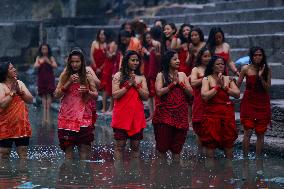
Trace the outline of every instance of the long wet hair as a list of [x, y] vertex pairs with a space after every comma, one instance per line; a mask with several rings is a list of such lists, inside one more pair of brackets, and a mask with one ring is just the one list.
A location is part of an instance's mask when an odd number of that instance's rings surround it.
[[72, 56], [79, 56], [81, 61], [81, 67], [78, 72], [80, 84], [85, 85], [89, 84], [88, 83], [87, 81], [86, 70], [86, 63], [85, 58], [83, 52], [80, 48], [73, 48], [75, 49], [71, 50], [68, 56], [66, 69], [64, 75], [62, 77], [62, 82], [65, 83], [66, 83], [68, 79], [69, 79], [72, 74], [76, 74], [75, 73], [72, 68], [71, 64], [71, 60]]
[[5, 81], [6, 81], [8, 75], [9, 65], [12, 63], [9, 61], [5, 61], [7, 62], [1, 62], [0, 65], [0, 81], [1, 83]]
[[204, 76], [206, 77], [213, 74], [214, 70], [213, 69], [215, 62], [219, 59], [221, 59], [224, 63], [224, 68], [223, 75], [227, 75], [226, 72], [226, 65], [224, 59], [222, 57], [214, 55], [215, 56], [212, 56], [205, 70]]
[[198, 53], [196, 58], [195, 67], [197, 67], [201, 65], [202, 65], [202, 58], [203, 54], [207, 51], [209, 51], [212, 57], [212, 54], [206, 46], [205, 46], [203, 47], [202, 47]]
[[267, 81], [268, 79], [268, 71], [269, 71], [266, 55], [264, 49], [260, 47], [254, 46], [256, 47], [251, 47], [249, 50], [250, 64], [254, 64], [253, 59], [253, 57], [256, 51], [260, 50], [262, 54], [263, 57], [261, 63], [260, 62], [260, 67], [264, 66], [265, 64], [264, 73], [263, 71], [264, 80]]
[[121, 38], [124, 37], [131, 38], [132, 36], [132, 34], [130, 32], [123, 29], [124, 30], [120, 30], [118, 37], [118, 42], [117, 40], [118, 48], [122, 53], [123, 54], [125, 54], [127, 49], [127, 46], [125, 44], [121, 43]]
[[49, 59], [52, 55], [52, 52], [50, 46], [46, 43], [44, 43], [40, 45], [38, 51], [38, 56], [41, 57], [43, 56], [42, 49], [43, 46], [47, 46], [48, 50], [48, 54], [47, 55]]
[[189, 34], [189, 38], [185, 38], [183, 34], [183, 30], [185, 27], [189, 27], [191, 32], [191, 29], [192, 31], [193, 26], [189, 24], [182, 24], [180, 27], [178, 34], [178, 38], [181, 40], [181, 44], [186, 43], [190, 43], [191, 41], [190, 31]]
[[96, 36], [96, 40], [99, 44], [101, 41], [100, 40], [100, 36], [101, 32], [103, 32], [105, 36], [105, 42], [107, 42], [107, 35], [105, 30], [103, 29], [99, 29], [97, 32]]
[[165, 86], [171, 83], [171, 81], [169, 75], [170, 64], [171, 60], [176, 53], [177, 55], [177, 52], [173, 50], [168, 50], [170, 51], [166, 51], [164, 55], [163, 54], [161, 62], [162, 64], [162, 72], [164, 79], [165, 83], [164, 84]]
[[225, 38], [223, 30], [219, 27], [212, 27], [209, 33], [208, 39], [207, 40], [206, 45], [209, 49], [212, 54], [215, 54], [216, 44], [215, 35], [219, 32], [220, 32], [223, 38], [223, 43], [225, 42]]
[[141, 63], [141, 58], [139, 54], [135, 51], [131, 50], [127, 50], [122, 60], [122, 64], [120, 69], [121, 75], [120, 84], [122, 84], [126, 81], [130, 79], [130, 78], [129, 74], [131, 70], [128, 65], [129, 60], [132, 55], [137, 55], [139, 61], [139, 65], [135, 71], [134, 69], [134, 73], [137, 75], [142, 75], [140, 71]]

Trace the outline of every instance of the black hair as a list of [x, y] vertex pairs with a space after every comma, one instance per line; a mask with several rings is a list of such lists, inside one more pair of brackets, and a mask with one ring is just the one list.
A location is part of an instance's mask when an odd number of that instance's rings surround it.
[[139, 65], [137, 69], [133, 72], [137, 75], [141, 75], [140, 69], [141, 65], [141, 58], [139, 54], [135, 51], [131, 50], [127, 50], [129, 51], [126, 51], [125, 55], [123, 56], [122, 63], [120, 70], [121, 74], [120, 84], [122, 84], [126, 81], [130, 79], [130, 78], [129, 74], [131, 70], [130, 69], [128, 65], [128, 62], [131, 56], [133, 55], [137, 55], [137, 56], [139, 60]]
[[205, 46], [201, 48], [197, 55], [195, 65], [197, 67], [201, 65], [202, 63], [202, 58], [203, 54], [207, 51], [209, 51], [211, 55], [212, 55], [212, 54], [206, 46]]
[[260, 67], [264, 66], [265, 64], [264, 73], [263, 71], [264, 80], [267, 81], [268, 79], [268, 71], [269, 71], [266, 55], [264, 49], [260, 47], [254, 46], [255, 47], [251, 47], [249, 50], [250, 64], [254, 64], [253, 59], [253, 57], [256, 51], [260, 50], [262, 54], [263, 57], [261, 63], [260, 62]]
[[177, 52], [173, 50], [168, 50], [170, 51], [166, 51], [162, 57], [161, 64], [162, 62], [162, 72], [165, 82], [164, 84], [165, 86], [169, 84], [171, 81], [169, 77], [169, 73], [170, 65], [171, 60], [174, 55], [178, 53]]
[[0, 65], [0, 81], [1, 83], [5, 81], [6, 81], [8, 75], [9, 65], [12, 63], [9, 61], [5, 61], [7, 62], [1, 62]]
[[208, 38], [206, 44], [212, 54], [215, 54], [216, 44], [215, 35], [219, 32], [220, 32], [223, 38], [223, 42], [225, 42], [225, 38], [223, 30], [219, 27], [212, 27], [210, 30]]
[[225, 65], [223, 75], [227, 75], [226, 72], [226, 65], [223, 57], [218, 56], [214, 55], [215, 56], [212, 56], [205, 70], [204, 76], [206, 77], [213, 74], [213, 69], [215, 62], [219, 59], [221, 59], [224, 63], [224, 67]]
[[196, 27], [195, 27], [191, 29], [190, 34], [190, 39], [191, 37], [191, 33], [195, 31], [196, 32], [198, 33], [199, 37], [201, 42], [204, 42], [204, 36], [203, 32], [200, 28]]
[[42, 52], [42, 48], [43, 46], [47, 46], [48, 50], [48, 57], [50, 58], [52, 55], [51, 49], [49, 45], [46, 43], [44, 43], [40, 45], [38, 51], [38, 56], [41, 57], [43, 56]]
[[183, 34], [183, 30], [185, 27], [189, 27], [191, 32], [191, 29], [192, 31], [193, 26], [189, 24], [182, 24], [180, 27], [178, 34], [178, 38], [181, 40], [181, 44], [186, 43], [190, 43], [191, 41], [190, 32], [189, 34], [189, 38], [185, 38]]

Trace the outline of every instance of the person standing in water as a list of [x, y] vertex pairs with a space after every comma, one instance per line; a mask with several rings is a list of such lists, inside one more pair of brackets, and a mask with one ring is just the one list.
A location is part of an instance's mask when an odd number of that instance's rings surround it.
[[42, 98], [43, 114], [42, 121], [42, 125], [50, 125], [51, 120], [50, 115], [50, 111], [54, 90], [55, 92], [55, 78], [53, 70], [58, 67], [54, 57], [52, 55], [50, 47], [48, 44], [41, 44], [39, 48], [38, 55], [34, 64], [34, 69], [35, 67], [38, 71], [38, 95]]
[[94, 111], [94, 100], [98, 95], [94, 79], [91, 74], [87, 74], [85, 62], [85, 58], [81, 50], [76, 49], [71, 51], [68, 57], [67, 66], [60, 76], [58, 84], [55, 93], [55, 98], [61, 98], [61, 102], [58, 117], [58, 135], [60, 147], [65, 153], [66, 159], [74, 159], [74, 147], [77, 146], [79, 151], [80, 159], [90, 159], [91, 144], [94, 139], [94, 124], [96, 120], [96, 115]]
[[17, 79], [17, 75], [16, 70], [13, 65], [9, 62], [2, 62], [0, 65], [0, 159], [4, 159], [9, 158], [11, 151], [13, 143], [15, 143], [16, 151], [21, 159], [26, 159], [28, 150], [29, 140], [32, 134], [32, 131], [28, 115], [28, 109], [26, 103], [33, 103], [33, 97], [23, 82]]
[[141, 59], [139, 55], [136, 51], [127, 51], [123, 58], [121, 67], [120, 71], [115, 74], [113, 78], [112, 85], [112, 93], [114, 100], [114, 104], [113, 115], [111, 125], [113, 129], [115, 142], [114, 158], [118, 160], [122, 159], [126, 144], [127, 139], [130, 139], [130, 147], [132, 151], [132, 157], [136, 159], [139, 155], [139, 146], [140, 142], [143, 138], [143, 130], [146, 126], [146, 121], [144, 111], [144, 106], [142, 101], [148, 99], [149, 94], [147, 86], [146, 78], [140, 73]]
[[267, 129], [267, 127], [271, 122], [271, 107], [270, 102], [269, 89], [271, 85], [271, 71], [267, 63], [265, 52], [261, 47], [252, 47], [249, 52], [250, 60], [250, 64], [243, 66], [238, 81], [238, 85], [240, 88], [244, 78], [246, 79], [246, 89], [243, 98], [241, 102], [240, 110], [240, 114], [241, 122], [244, 128], [243, 149], [244, 156], [248, 155], [250, 139], [254, 129], [257, 137], [256, 146], [256, 156], [261, 156], [264, 142], [264, 135]]

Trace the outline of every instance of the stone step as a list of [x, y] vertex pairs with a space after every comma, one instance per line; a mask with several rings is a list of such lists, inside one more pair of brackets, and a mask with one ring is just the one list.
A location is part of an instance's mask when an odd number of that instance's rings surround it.
[[266, 49], [281, 49], [283, 47], [284, 41], [284, 30], [283, 33], [271, 33], [267, 34], [247, 35], [229, 35], [225, 36], [227, 42], [230, 44], [231, 48], [237, 47], [238, 48], [249, 48], [253, 46], [260, 46], [265, 48]]
[[[213, 22], [222, 22], [243, 21], [266, 20], [284, 19], [284, 7], [270, 7], [270, 8], [248, 9], [242, 10], [244, 9], [238, 10], [225, 10], [214, 12], [203, 11], [195, 13], [191, 13], [171, 15], [161, 16], [142, 17], [139, 19], [141, 19], [147, 24], [153, 24], [155, 20], [159, 18], [164, 19], [168, 22], [179, 23], [205, 22], [209, 20]], [[122, 19], [118, 20], [112, 20], [108, 23], [110, 24], [121, 24], [128, 20], [126, 19]]]
[[156, 14], [158, 16], [164, 15], [183, 14], [191, 13], [208, 12], [218, 11], [231, 10], [243, 10], [261, 8], [276, 7], [280, 7], [284, 5], [284, 1], [282, 0], [243, 0], [245, 1], [240, 1], [224, 2], [207, 4], [199, 5], [188, 4], [182, 5], [175, 5], [167, 7], [164, 7], [158, 10]]
[[[268, 63], [269, 62], [277, 62], [284, 63], [283, 61], [284, 59], [284, 53], [283, 49], [266, 49], [264, 45]], [[241, 57], [249, 55], [248, 54], [248, 48], [232, 48], [231, 51], [231, 55], [233, 60], [235, 61]]]

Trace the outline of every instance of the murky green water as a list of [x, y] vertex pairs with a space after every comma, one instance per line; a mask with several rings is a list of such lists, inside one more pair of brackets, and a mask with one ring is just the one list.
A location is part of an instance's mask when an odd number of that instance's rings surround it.
[[[193, 135], [189, 136], [183, 151], [183, 160], [179, 163], [172, 163], [170, 159], [166, 162], [161, 162], [155, 156], [155, 143], [153, 134], [151, 128], [146, 129], [144, 139], [141, 145], [140, 159], [132, 160], [131, 161], [127, 150], [124, 155], [124, 161], [113, 161], [113, 152], [112, 131], [108, 125], [110, 117], [100, 117], [97, 122], [100, 126], [95, 129], [95, 141], [92, 148], [92, 158], [88, 161], [81, 161], [77, 160], [69, 161], [64, 161], [64, 154], [58, 146], [57, 132], [56, 125], [48, 127], [41, 127], [41, 113], [39, 109], [35, 107], [30, 107], [30, 115], [33, 128], [33, 134], [29, 151], [29, 158], [25, 161], [20, 161], [14, 151], [10, 160], [0, 162], [0, 188], [111, 188], [203, 188], [284, 188], [284, 162], [282, 158], [274, 154], [266, 154], [263, 159], [255, 159], [254, 154], [250, 153], [250, 158], [243, 160], [241, 156], [240, 144], [237, 144], [234, 153], [235, 157], [233, 161], [227, 161], [219, 151], [217, 160], [200, 159], [195, 156], [196, 148]], [[56, 115], [54, 114], [54, 123], [56, 123]]]

